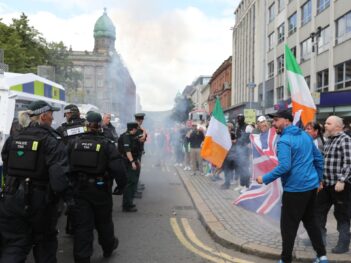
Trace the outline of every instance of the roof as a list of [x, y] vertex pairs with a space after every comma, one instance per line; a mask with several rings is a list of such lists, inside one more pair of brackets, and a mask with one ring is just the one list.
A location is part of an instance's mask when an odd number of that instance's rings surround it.
[[22, 92], [35, 95], [42, 96], [49, 98], [65, 101], [65, 90], [62, 85], [59, 84], [44, 78], [32, 73], [28, 73], [24, 74], [17, 73], [5, 72], [3, 78], [0, 77], [0, 90], [8, 90]]
[[99, 17], [95, 24], [94, 29], [94, 38], [98, 38], [105, 37], [109, 38], [116, 39], [116, 32], [115, 27], [112, 21], [107, 15], [106, 9], [104, 9], [104, 11], [103, 15]]

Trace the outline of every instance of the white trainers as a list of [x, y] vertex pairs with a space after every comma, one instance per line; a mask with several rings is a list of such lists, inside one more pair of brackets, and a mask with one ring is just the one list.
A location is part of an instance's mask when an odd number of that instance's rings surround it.
[[327, 257], [325, 256], [321, 256], [319, 259], [318, 257], [312, 262], [315, 263], [328, 263], [329, 262]]
[[242, 186], [238, 185], [240, 186], [238, 186], [235, 188], [233, 189], [236, 191], [240, 191], [242, 188]]
[[247, 191], [247, 187], [243, 186], [245, 187], [242, 187], [241, 191], [240, 189], [240, 194], [242, 194]]

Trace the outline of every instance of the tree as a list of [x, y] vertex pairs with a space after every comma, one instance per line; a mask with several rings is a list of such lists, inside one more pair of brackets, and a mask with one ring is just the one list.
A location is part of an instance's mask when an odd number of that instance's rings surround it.
[[74, 69], [72, 61], [69, 58], [69, 51], [62, 41], [57, 43], [53, 42], [48, 43], [41, 33], [33, 27], [29, 26], [29, 19], [23, 12], [19, 19], [12, 19], [12, 23], [8, 26], [0, 21], [0, 46], [4, 51], [4, 63], [9, 64], [9, 71], [20, 73], [37, 73], [37, 65], [49, 65], [55, 68], [55, 77], [54, 81], [64, 86], [69, 94], [73, 96], [77, 93], [78, 84], [83, 78], [82, 74]]
[[29, 21], [26, 15], [22, 13], [19, 19], [13, 19], [11, 24], [8, 26], [2, 23], [0, 26], [0, 46], [4, 51], [5, 55], [4, 58], [4, 62], [9, 65], [10, 71], [21, 73], [30, 73], [28, 72], [36, 73], [37, 65], [45, 64], [47, 59], [46, 46], [46, 41], [38, 31], [32, 27], [29, 26]]
[[171, 118], [175, 121], [180, 122], [184, 122], [189, 119], [188, 118], [189, 112], [193, 110], [194, 106], [192, 100], [181, 95], [179, 95], [175, 98], [175, 102], [174, 109], [173, 107]]
[[48, 56], [47, 64], [53, 66], [55, 70], [55, 81], [63, 85], [66, 89], [66, 93], [70, 95], [69, 98], [74, 97], [77, 91], [78, 83], [84, 79], [82, 73], [74, 69], [72, 61], [69, 58], [69, 54], [70, 52], [65, 45], [64, 45], [62, 41], [57, 43], [55, 42], [48, 43], [46, 47], [46, 52]]

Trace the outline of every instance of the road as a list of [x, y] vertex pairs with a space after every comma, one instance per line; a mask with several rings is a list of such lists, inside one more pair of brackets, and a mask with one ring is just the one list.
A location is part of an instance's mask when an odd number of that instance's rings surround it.
[[[189, 196], [175, 170], [171, 162], [156, 167], [154, 158], [149, 156], [143, 159], [141, 178], [146, 187], [143, 193], [143, 198], [135, 201], [139, 211], [135, 213], [123, 213], [121, 207], [121, 196], [114, 196], [114, 206], [113, 215], [115, 227], [115, 232], [120, 241], [120, 245], [111, 258], [107, 260], [103, 259], [101, 249], [95, 240], [92, 262], [155, 263], [179, 263], [189, 262], [193, 263], [216, 262], [236, 262], [240, 263], [251, 262], [269, 263], [274, 261], [247, 255], [224, 247], [213, 241], [199, 220], [195, 209]], [[58, 262], [73, 262], [72, 249], [72, 239], [64, 233], [64, 218], [61, 218], [59, 226], [60, 231], [59, 239]], [[31, 258], [28, 262], [33, 262]]]

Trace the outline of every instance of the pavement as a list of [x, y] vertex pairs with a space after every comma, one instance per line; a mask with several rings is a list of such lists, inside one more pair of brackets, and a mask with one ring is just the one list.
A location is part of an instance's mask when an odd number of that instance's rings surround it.
[[[223, 190], [219, 187], [223, 182], [223, 174], [221, 180], [213, 182], [210, 177], [202, 175], [195, 175], [190, 171], [184, 171], [182, 167], [175, 167], [186, 188], [198, 212], [200, 219], [207, 230], [216, 241], [225, 246], [233, 248], [246, 253], [266, 258], [279, 259], [281, 252], [281, 239], [279, 223], [268, 218], [249, 211], [237, 206], [233, 205], [233, 201], [240, 195], [238, 191], [232, 190], [237, 186], [233, 185], [227, 190]], [[336, 222], [331, 210], [331, 212], [328, 216], [327, 233], [327, 255], [330, 262], [351, 262], [351, 252], [340, 254], [335, 254], [331, 253], [331, 249], [336, 246], [338, 235], [336, 228]], [[304, 262], [311, 262], [315, 257], [315, 253], [310, 244], [306, 244], [307, 240], [302, 237], [304, 229], [300, 226], [293, 253], [294, 260]]]

